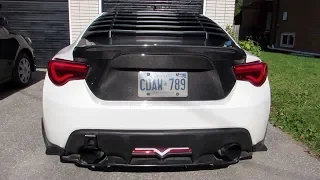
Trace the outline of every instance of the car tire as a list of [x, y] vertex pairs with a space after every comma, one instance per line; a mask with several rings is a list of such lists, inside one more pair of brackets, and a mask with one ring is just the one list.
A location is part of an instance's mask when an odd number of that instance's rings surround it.
[[20, 53], [18, 56], [13, 69], [12, 74], [12, 83], [17, 86], [20, 87], [25, 87], [29, 85], [31, 81], [32, 71], [31, 66], [32, 66], [30, 57], [28, 55], [24, 53]]

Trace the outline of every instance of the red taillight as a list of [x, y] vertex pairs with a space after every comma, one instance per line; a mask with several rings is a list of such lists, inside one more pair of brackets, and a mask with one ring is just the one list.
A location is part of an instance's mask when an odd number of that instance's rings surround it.
[[88, 69], [88, 65], [71, 61], [64, 60], [58, 59], [56, 59], [48, 62], [48, 75], [50, 79], [55, 85], [60, 86], [61, 86], [72, 80], [77, 80], [84, 79], [86, 76]]
[[234, 66], [234, 72], [236, 76], [237, 80], [249, 81], [250, 82], [254, 85], [257, 86], [262, 86], [265, 81], [267, 77], [267, 70], [268, 72], [267, 64], [260, 61], [255, 61], [253, 62], [247, 63]]

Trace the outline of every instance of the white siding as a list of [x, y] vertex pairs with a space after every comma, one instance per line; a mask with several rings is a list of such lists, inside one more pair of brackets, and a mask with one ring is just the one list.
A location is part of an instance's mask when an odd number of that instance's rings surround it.
[[206, 6], [203, 6], [207, 9], [203, 12], [205, 12], [205, 15], [217, 23], [224, 28], [228, 25], [233, 25], [234, 15], [235, 4], [235, 0], [208, 0], [204, 1], [206, 4]]
[[70, 31], [71, 37], [69, 38], [73, 41], [71, 43], [75, 41], [78, 37], [79, 35], [88, 24], [91, 20], [99, 14], [99, 1], [101, 0], [69, 0], [70, 6], [69, 4], [70, 12], [70, 20], [71, 18], [70, 27], [71, 27]]
[[[87, 25], [93, 18], [99, 14], [101, 6], [101, 0], [69, 0], [70, 16], [70, 35], [71, 43], [75, 41], [79, 35]], [[235, 0], [204, 0], [204, 6], [205, 10], [204, 11], [205, 15], [213, 20], [224, 28], [229, 24], [231, 25], [233, 24], [235, 4]]]

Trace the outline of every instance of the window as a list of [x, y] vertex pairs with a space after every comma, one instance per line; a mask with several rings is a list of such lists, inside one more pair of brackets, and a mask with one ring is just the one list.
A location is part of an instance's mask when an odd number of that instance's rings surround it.
[[295, 33], [282, 33], [281, 35], [281, 39], [280, 46], [283, 47], [294, 47], [295, 39]]
[[285, 22], [288, 18], [288, 12], [284, 12], [283, 15], [283, 19]]
[[282, 44], [287, 44], [288, 36], [289, 35], [283, 35], [282, 40]]

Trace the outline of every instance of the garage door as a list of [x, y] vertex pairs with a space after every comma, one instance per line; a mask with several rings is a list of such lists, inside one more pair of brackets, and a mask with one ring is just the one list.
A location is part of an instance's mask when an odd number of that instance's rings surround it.
[[36, 62], [38, 66], [43, 67], [47, 65], [48, 60], [50, 60], [58, 50], [65, 46], [69, 44], [69, 25], [68, 4], [68, 0], [7, 0], [3, 1], [0, 1], [2, 8], [0, 11], [0, 16], [3, 16], [7, 18], [11, 29], [17, 32], [25, 35], [31, 38], [33, 42], [33, 46], [37, 60]]
[[152, 10], [155, 6], [157, 10], [172, 11], [186, 11], [188, 12], [202, 14], [203, 10], [203, 0], [102, 0], [102, 7], [104, 12], [122, 10]]

